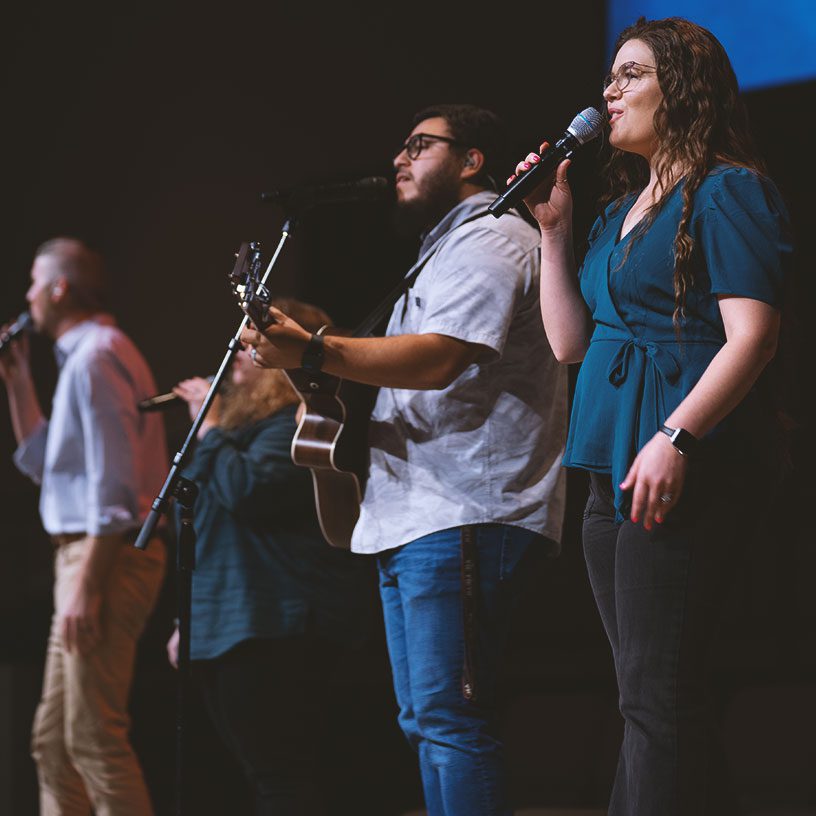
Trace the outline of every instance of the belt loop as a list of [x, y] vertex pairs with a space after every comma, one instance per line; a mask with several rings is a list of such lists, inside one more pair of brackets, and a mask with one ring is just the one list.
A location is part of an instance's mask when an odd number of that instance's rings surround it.
[[476, 541], [475, 525], [466, 525], [461, 528], [461, 569], [464, 658], [462, 677], [462, 685], [463, 695], [466, 700], [474, 702], [478, 700], [477, 663], [478, 636], [477, 631], [479, 577], [478, 566], [478, 551]]

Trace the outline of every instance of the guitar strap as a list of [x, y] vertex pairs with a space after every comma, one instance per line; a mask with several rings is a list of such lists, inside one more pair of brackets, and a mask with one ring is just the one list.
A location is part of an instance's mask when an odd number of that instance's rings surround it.
[[479, 689], [477, 681], [478, 671], [478, 632], [477, 627], [479, 584], [478, 553], [476, 541], [475, 525], [466, 525], [461, 528], [461, 591], [464, 655], [462, 674], [462, 692], [465, 699], [471, 702], [477, 702], [479, 698]]
[[411, 268], [399, 283], [369, 314], [353, 332], [352, 337], [362, 337], [369, 336], [385, 317], [389, 315], [394, 306], [402, 295], [412, 286], [419, 274], [444, 241], [458, 228], [486, 216], [490, 213], [486, 210], [472, 215], [441, 236]]
[[[479, 587], [478, 554], [475, 525], [466, 525], [461, 528], [461, 591], [463, 627], [464, 656], [462, 674], [462, 692], [465, 699], [475, 703], [480, 695], [477, 681], [478, 645], [478, 630], [477, 626]], [[474, 214], [440, 237], [406, 274], [396, 287], [384, 298], [356, 329], [352, 336], [357, 337], [369, 336], [391, 311], [400, 298], [413, 284], [422, 270], [444, 241], [458, 228], [486, 216], [490, 213], [486, 210]]]

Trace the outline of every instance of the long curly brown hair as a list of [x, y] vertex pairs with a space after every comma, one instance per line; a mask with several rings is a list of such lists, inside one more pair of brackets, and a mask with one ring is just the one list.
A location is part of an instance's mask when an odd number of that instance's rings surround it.
[[[259, 421], [300, 400], [284, 371], [274, 369], [261, 371], [256, 381], [250, 386], [226, 384], [223, 392], [220, 426], [226, 429], [233, 429]], [[332, 325], [331, 317], [319, 307], [290, 298], [273, 298], [273, 304], [309, 331], [316, 332], [324, 326]]]
[[[648, 45], [654, 55], [657, 77], [663, 97], [655, 113], [653, 122], [659, 145], [656, 163], [658, 199], [638, 224], [629, 246], [648, 229], [675, 185], [682, 180], [683, 209], [673, 244], [675, 266], [673, 279], [675, 298], [673, 321], [678, 333], [683, 320], [687, 293], [695, 283], [690, 261], [694, 242], [689, 231], [695, 193], [715, 164], [722, 163], [745, 167], [763, 175], [765, 171], [749, 132], [746, 111], [740, 98], [735, 74], [724, 48], [711, 32], [687, 20], [675, 17], [652, 21], [642, 18], [621, 32], [616, 42], [615, 53], [629, 40], [637, 39]], [[650, 169], [647, 160], [639, 155], [614, 148], [605, 169], [609, 187], [601, 202], [603, 207], [615, 200], [614, 213], [630, 194], [640, 192], [649, 181]], [[674, 177], [679, 167], [682, 177]]]

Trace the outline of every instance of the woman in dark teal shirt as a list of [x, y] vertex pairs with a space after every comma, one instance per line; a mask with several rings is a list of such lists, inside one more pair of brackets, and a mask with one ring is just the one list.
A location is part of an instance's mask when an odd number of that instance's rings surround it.
[[[208, 710], [227, 748], [234, 753], [254, 790], [255, 814], [300, 814], [314, 816], [325, 813], [316, 761], [322, 737], [319, 716], [327, 674], [342, 648], [359, 643], [366, 634], [374, 599], [373, 575], [365, 558], [330, 547], [320, 534], [309, 470], [293, 465], [289, 452], [296, 426], [295, 407], [298, 398], [282, 372], [254, 367], [247, 352], [240, 350], [233, 363], [229, 390], [215, 401], [199, 433], [199, 443], [186, 474], [200, 487], [195, 507], [196, 562], [193, 574], [190, 647], [193, 673]], [[330, 321], [321, 310], [293, 301], [280, 301], [278, 306], [315, 331]], [[210, 385], [196, 378], [180, 383], [174, 391], [188, 402], [192, 417], [197, 414]], [[168, 645], [169, 658], [175, 664], [177, 631]]]
[[[541, 306], [549, 342], [560, 362], [581, 362], [564, 464], [590, 471], [591, 492], [584, 516], [583, 540], [590, 581], [614, 654], [625, 732], [609, 813], [659, 816], [731, 813], [732, 806], [718, 784], [723, 779], [706, 687], [706, 658], [739, 535], [739, 521], [755, 512], [758, 449], [771, 430], [754, 386], [775, 351], [780, 319], [781, 292], [790, 255], [787, 215], [777, 190], [765, 176], [751, 146], [732, 68], [722, 46], [708, 31], [684, 20], [640, 21], [620, 35], [610, 76], [604, 86], [612, 154], [608, 167], [611, 202], [591, 231], [589, 251], [577, 276], [572, 249], [571, 198], [564, 161], [553, 178], [525, 200], [542, 231]], [[517, 171], [527, 170], [540, 157], [531, 153]]]

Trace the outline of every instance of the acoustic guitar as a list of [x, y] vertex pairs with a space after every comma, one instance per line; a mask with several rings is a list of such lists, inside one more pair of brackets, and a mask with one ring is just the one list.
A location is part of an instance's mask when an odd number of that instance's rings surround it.
[[[311, 468], [318, 517], [324, 537], [333, 546], [349, 548], [353, 529], [358, 519], [368, 468], [368, 427], [378, 388], [339, 378], [322, 372], [313, 374], [299, 368], [285, 371], [303, 406], [291, 449], [293, 463]], [[241, 245], [229, 280], [241, 307], [261, 332], [274, 321], [268, 311], [272, 298], [262, 279], [262, 268], [259, 243], [254, 242]], [[320, 334], [349, 334], [354, 337], [370, 336], [412, 284], [437, 249], [454, 231], [489, 214], [486, 209], [470, 216], [439, 238], [352, 333], [329, 327], [320, 328]]]

